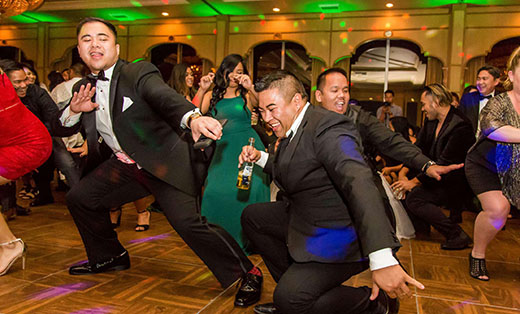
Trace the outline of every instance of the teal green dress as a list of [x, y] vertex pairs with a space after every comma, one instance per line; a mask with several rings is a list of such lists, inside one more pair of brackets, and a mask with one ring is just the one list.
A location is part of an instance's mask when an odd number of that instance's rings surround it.
[[269, 177], [263, 171], [261, 167], [255, 165], [249, 191], [236, 188], [238, 169], [238, 159], [243, 146], [247, 145], [250, 137], [255, 139], [255, 148], [259, 150], [265, 149], [259, 137], [250, 124], [251, 118], [250, 112], [244, 110], [244, 102], [240, 96], [233, 98], [225, 98], [218, 102], [216, 106], [217, 110], [216, 119], [229, 119], [223, 130], [223, 136], [216, 144], [216, 149], [209, 169], [205, 188], [203, 193], [201, 214], [207, 218], [208, 222], [219, 225], [229, 232], [244, 250], [247, 243], [243, 235], [240, 220], [242, 212], [247, 205], [257, 203], [270, 201]]

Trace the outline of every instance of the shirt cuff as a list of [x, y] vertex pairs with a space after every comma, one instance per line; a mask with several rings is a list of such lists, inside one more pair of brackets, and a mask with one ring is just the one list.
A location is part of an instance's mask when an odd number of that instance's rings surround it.
[[384, 248], [369, 254], [370, 268], [371, 272], [372, 271], [384, 268], [391, 266], [398, 265], [398, 263], [394, 256], [393, 257], [392, 250], [389, 248]]
[[260, 159], [254, 163], [263, 168], [264, 168], [268, 160], [269, 155], [268, 153], [264, 151], [260, 151], [261, 156]]
[[61, 115], [60, 120], [63, 126], [67, 127], [71, 127], [78, 123], [80, 119], [81, 115], [81, 113], [73, 114], [71, 113], [70, 108], [71, 107], [66, 107], [68, 108], [65, 108]]
[[192, 110], [187, 112], [182, 118], [181, 121], [181, 128], [184, 129], [189, 129], [188, 125], [187, 124], [189, 118], [192, 114], [197, 113], [201, 114], [200, 109], [198, 108], [196, 108]]

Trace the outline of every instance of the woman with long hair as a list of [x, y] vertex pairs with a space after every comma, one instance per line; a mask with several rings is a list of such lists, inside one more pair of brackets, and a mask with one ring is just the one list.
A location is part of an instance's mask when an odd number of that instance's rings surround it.
[[187, 100], [193, 103], [196, 107], [200, 107], [204, 95], [210, 86], [214, 77], [214, 73], [211, 72], [207, 75], [201, 78], [199, 89], [195, 92], [194, 81], [195, 77], [192, 69], [185, 63], [181, 63], [174, 66], [168, 84], [180, 94], [184, 96]]
[[202, 215], [207, 217], [208, 221], [222, 226], [235, 238], [242, 248], [246, 247], [247, 242], [243, 239], [240, 221], [241, 213], [248, 204], [270, 201], [269, 178], [260, 167], [254, 167], [251, 183], [250, 190], [241, 190], [236, 187], [238, 168], [238, 157], [242, 151], [242, 147], [248, 143], [249, 138], [254, 138], [256, 148], [264, 151], [265, 148], [256, 132], [251, 126], [251, 113], [257, 102], [256, 94], [242, 57], [235, 53], [224, 58], [215, 75], [214, 88], [205, 94], [201, 107], [202, 113], [214, 115], [218, 119], [227, 119], [228, 121], [223, 131], [223, 136], [217, 143], [215, 152], [208, 171], [207, 182], [202, 201]]

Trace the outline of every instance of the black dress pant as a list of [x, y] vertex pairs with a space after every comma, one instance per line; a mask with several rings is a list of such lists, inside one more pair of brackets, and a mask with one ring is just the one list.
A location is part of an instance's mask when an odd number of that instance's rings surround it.
[[251, 249], [255, 252], [260, 254], [274, 279], [278, 284], [274, 293], [274, 302], [284, 314], [292, 314], [315, 313], [319, 314], [350, 313], [361, 313], [370, 312], [370, 307], [372, 303], [369, 299], [371, 291], [368, 287], [362, 287], [356, 288], [342, 285], [346, 280], [368, 268], [368, 262], [336, 263], [327, 263], [311, 262], [301, 263], [293, 261], [290, 257], [286, 243], [288, 224], [287, 202], [282, 201], [268, 203], [264, 203], [249, 205], [243, 212], [241, 221], [244, 233], [251, 242]]
[[37, 188], [39, 192], [37, 197], [43, 201], [54, 201], [53, 196], [51, 190], [51, 181], [53, 180], [55, 167], [54, 162], [54, 154], [51, 154], [49, 158], [39, 167], [37, 169], [38, 171], [33, 172], [33, 177]]
[[112, 157], [93, 170], [67, 193], [67, 204], [84, 243], [87, 255], [90, 263], [102, 262], [122, 253], [124, 249], [117, 237], [117, 233], [111, 228], [109, 209], [152, 194], [159, 203], [171, 225], [187, 244], [202, 260], [214, 274], [223, 287], [228, 287], [244, 274], [252, 269], [253, 265], [245, 255], [234, 239], [221, 227], [207, 223], [204, 217], [200, 216], [199, 201], [197, 197], [185, 193], [157, 178], [143, 169], [138, 169], [136, 164], [125, 164]]
[[410, 191], [406, 198], [406, 209], [417, 231], [429, 231], [430, 225], [432, 226], [448, 239], [456, 238], [462, 230], [459, 225], [447, 217], [442, 211], [440, 206], [449, 206], [451, 210], [459, 210], [463, 203], [465, 194], [454, 195], [455, 193], [444, 188], [438, 187], [429, 187], [419, 186]]

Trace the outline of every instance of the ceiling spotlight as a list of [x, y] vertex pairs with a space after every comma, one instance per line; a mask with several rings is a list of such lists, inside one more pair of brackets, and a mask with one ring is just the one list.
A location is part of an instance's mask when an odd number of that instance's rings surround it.
[[168, 12], [163, 12], [161, 13], [163, 17], [164, 15], [165, 17], [170, 15], [169, 14]]
[[393, 3], [387, 3], [386, 6], [388, 8], [392, 8], [394, 6]]
[[276, 7], [274, 7], [273, 10], [275, 12], [280, 12], [280, 8]]

